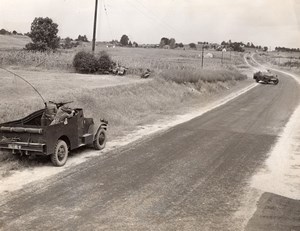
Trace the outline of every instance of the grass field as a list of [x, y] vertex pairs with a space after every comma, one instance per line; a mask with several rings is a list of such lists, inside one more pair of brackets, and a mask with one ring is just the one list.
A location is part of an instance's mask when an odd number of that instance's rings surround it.
[[23, 49], [27, 43], [31, 42], [31, 40], [28, 36], [14, 35], [0, 35], [0, 51], [6, 50], [19, 49]]
[[[0, 65], [13, 71], [25, 78], [39, 90], [46, 100], [66, 101], [75, 101], [70, 106], [84, 108], [86, 116], [93, 117], [97, 122], [101, 117], [109, 120], [109, 140], [114, 139], [119, 136], [126, 135], [139, 126], [151, 123], [174, 114], [184, 114], [188, 108], [202, 105], [212, 96], [228, 89], [239, 81], [247, 78], [241, 74], [238, 69], [245, 69], [242, 53], [223, 54], [223, 65], [221, 60], [222, 53], [214, 51], [205, 51], [213, 54], [213, 58], [204, 58], [204, 70], [201, 66], [200, 51], [190, 50], [176, 50], [133, 48], [107, 48], [103, 45], [97, 46], [97, 52], [104, 49], [109, 53], [113, 60], [129, 68], [127, 76], [113, 76], [83, 75], [74, 73], [72, 62], [73, 57], [77, 51], [91, 49], [86, 45], [72, 50], [49, 53], [29, 52], [22, 50], [5, 50], [0, 53]], [[1, 70], [0, 75], [2, 83], [0, 87], [0, 123], [25, 116], [33, 111], [43, 107], [43, 103], [29, 86], [13, 75]], [[20, 167], [20, 162], [11, 159], [10, 155], [0, 155], [0, 174], [6, 175], [9, 170]], [[139, 74], [147, 68], [152, 71], [151, 78], [145, 80], [140, 78]], [[11, 164], [1, 173], [1, 164], [7, 165], [7, 161]]]
[[296, 69], [300, 69], [300, 52], [277, 52], [274, 51], [270, 52], [266, 52], [257, 54], [255, 57], [261, 61], [269, 63], [273, 65], [275, 65], [279, 66], [283, 68]]

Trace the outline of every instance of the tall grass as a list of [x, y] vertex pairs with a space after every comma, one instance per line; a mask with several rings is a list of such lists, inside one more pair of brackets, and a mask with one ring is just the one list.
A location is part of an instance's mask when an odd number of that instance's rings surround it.
[[[96, 49], [98, 51], [105, 50], [112, 58], [116, 62], [129, 68], [128, 73], [140, 75], [147, 68], [156, 72], [173, 69], [178, 70], [201, 69], [201, 51], [193, 50], [174, 50], [156, 49], [134, 48], [128, 48], [118, 47], [114, 49], [101, 46]], [[18, 66], [24, 68], [31, 68], [38, 67], [39, 69], [65, 71], [66, 72], [73, 72], [72, 62], [73, 58], [77, 52], [83, 50], [88, 51], [91, 49], [85, 45], [69, 50], [61, 50], [54, 53], [52, 52], [47, 53], [35, 52], [31, 52], [23, 50], [13, 50], [1, 51], [0, 56], [0, 65], [5, 66]], [[209, 50], [204, 53], [213, 53], [213, 58], [204, 58], [204, 67], [207, 69], [216, 69], [225, 68], [242, 64], [243, 60], [241, 53], [223, 54], [223, 63], [222, 60], [222, 52], [218, 52], [213, 50]]]

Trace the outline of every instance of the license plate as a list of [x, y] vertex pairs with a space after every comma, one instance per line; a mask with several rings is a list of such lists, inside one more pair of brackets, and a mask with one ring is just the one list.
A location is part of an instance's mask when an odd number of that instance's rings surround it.
[[8, 148], [13, 149], [21, 149], [21, 145], [13, 144], [8, 144]]

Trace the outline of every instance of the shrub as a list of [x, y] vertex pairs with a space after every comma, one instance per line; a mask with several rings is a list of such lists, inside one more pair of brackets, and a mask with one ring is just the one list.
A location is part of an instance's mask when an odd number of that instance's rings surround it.
[[73, 60], [73, 65], [76, 71], [82, 73], [94, 73], [98, 71], [99, 67], [98, 61], [97, 60], [93, 54], [83, 51], [79, 51], [75, 56]]
[[100, 51], [100, 56], [98, 60], [99, 70], [102, 71], [109, 71], [111, 68], [113, 64], [113, 63], [109, 55], [104, 51], [102, 51], [101, 53]]

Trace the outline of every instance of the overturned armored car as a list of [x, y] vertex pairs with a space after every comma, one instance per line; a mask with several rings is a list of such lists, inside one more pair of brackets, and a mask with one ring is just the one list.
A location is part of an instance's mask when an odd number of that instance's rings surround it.
[[263, 72], [259, 71], [255, 73], [254, 73], [253, 78], [253, 80], [254, 78], [256, 82], [266, 83], [267, 84], [271, 83], [275, 85], [277, 85], [279, 83], [279, 79], [278, 79], [277, 75], [275, 75], [269, 71]]

